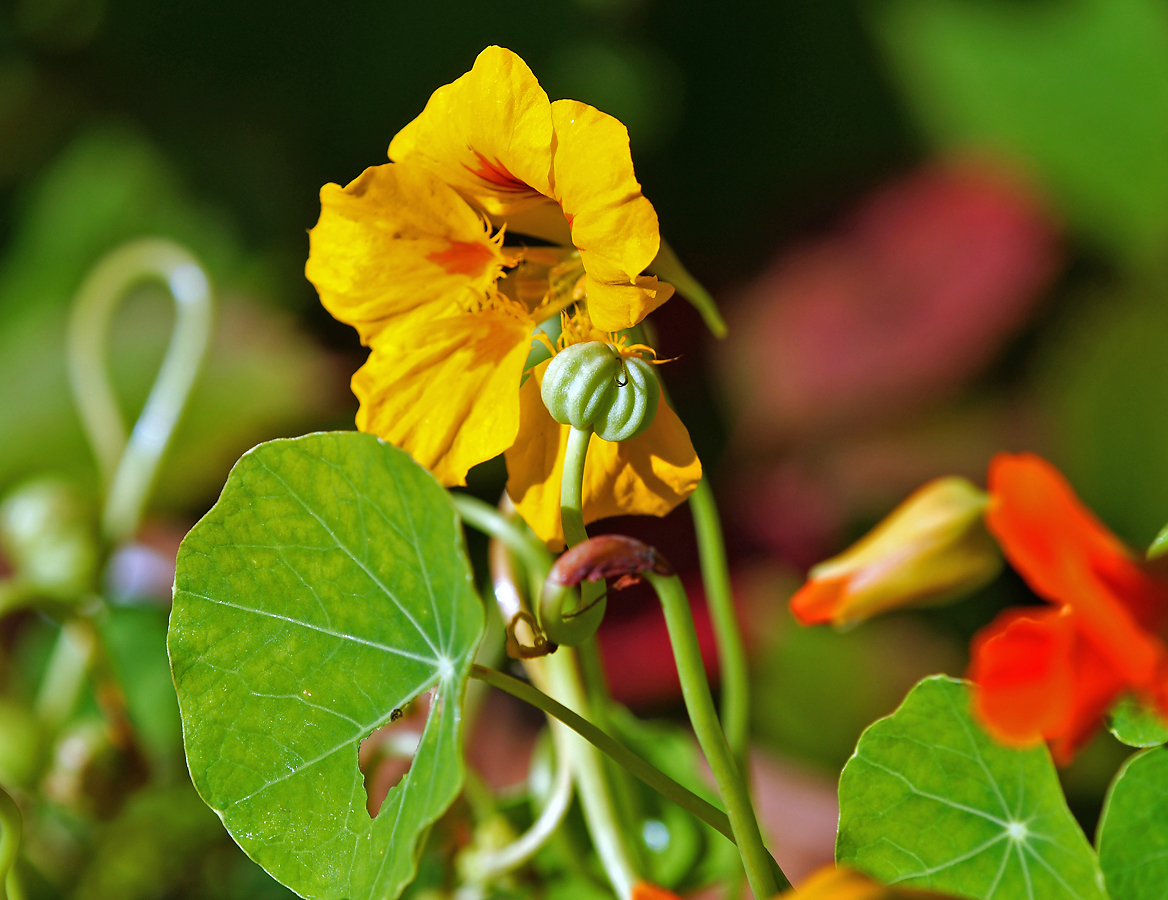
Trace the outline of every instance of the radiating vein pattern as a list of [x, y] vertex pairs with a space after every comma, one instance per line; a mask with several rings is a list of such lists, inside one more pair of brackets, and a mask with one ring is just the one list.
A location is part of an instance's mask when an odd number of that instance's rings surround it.
[[[188, 761], [197, 789], [245, 850], [280, 880], [307, 898], [366, 900], [394, 897], [412, 877], [417, 837], [456, 797], [462, 781], [460, 706], [469, 666], [482, 630], [482, 605], [475, 594], [457, 517], [443, 488], [405, 453], [370, 436], [345, 431], [272, 442], [250, 452], [234, 467], [220, 500], [187, 537], [180, 551], [168, 645], [182, 712]], [[401, 707], [424, 691], [432, 691], [431, 712], [409, 771], [386, 799], [376, 819], [369, 818], [357, 754], [360, 742]]]
[[1044, 746], [1019, 751], [997, 745], [970, 717], [968, 687], [959, 681], [937, 675], [918, 684], [894, 714], [877, 722], [863, 734], [840, 779], [840, 824], [836, 861], [864, 870], [882, 882], [989, 900], [1104, 900], [1100, 872], [1092, 849], [1065, 804], [1054, 767]]

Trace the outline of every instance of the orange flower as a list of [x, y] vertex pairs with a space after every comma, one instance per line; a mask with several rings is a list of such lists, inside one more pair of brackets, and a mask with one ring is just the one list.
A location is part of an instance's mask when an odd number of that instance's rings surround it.
[[632, 896], [632, 900], [680, 900], [680, 898], [675, 894], [657, 886], [646, 882], [639, 882], [633, 887]]
[[1168, 622], [1168, 579], [1138, 559], [1082, 505], [1067, 482], [1050, 464], [1036, 456], [1000, 454], [991, 461], [988, 486], [991, 497], [985, 521], [1012, 566], [1038, 595], [1055, 607], [1008, 610], [974, 638], [969, 676], [976, 686], [975, 710], [989, 731], [1005, 743], [1024, 745], [1046, 738], [1058, 763], [1065, 764], [1098, 727], [1106, 710], [1128, 689], [1168, 714], [1168, 651], [1156, 633]]
[[774, 900], [947, 900], [941, 895], [896, 887], [884, 886], [853, 870], [829, 865], [815, 872], [800, 883], [797, 890], [791, 889]]
[[952, 599], [993, 579], [1001, 569], [1001, 556], [981, 521], [989, 497], [963, 478], [939, 478], [920, 488], [863, 538], [842, 554], [813, 566], [806, 584], [790, 599], [790, 612], [803, 625], [830, 623], [837, 626], [853, 624], [880, 613], [910, 605], [932, 605]]

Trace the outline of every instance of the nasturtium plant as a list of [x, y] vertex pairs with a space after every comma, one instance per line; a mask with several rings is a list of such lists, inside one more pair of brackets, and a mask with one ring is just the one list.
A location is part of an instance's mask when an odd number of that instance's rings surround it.
[[1098, 829], [1097, 842], [1100, 862], [1111, 900], [1151, 900], [1164, 897], [1168, 878], [1168, 749], [1158, 748], [1136, 754], [1124, 764], [1110, 788]]
[[885, 884], [938, 891], [981, 900], [1102, 900], [1106, 897], [1096, 856], [1066, 804], [1050, 754], [1044, 745], [1019, 751], [997, 743], [971, 718], [968, 686], [962, 681], [934, 675], [919, 682], [895, 713], [874, 723], [863, 734], [839, 781], [840, 823], [836, 851], [837, 863], [859, 869]]
[[[191, 531], [180, 548], [168, 645], [181, 711], [189, 766], [196, 789], [244, 850], [283, 883], [307, 898], [370, 900], [396, 896], [414, 876], [420, 837], [457, 797], [463, 782], [461, 707], [470, 666], [483, 629], [483, 609], [474, 589], [457, 514], [438, 481], [404, 452], [370, 435], [342, 431], [274, 441], [251, 450], [236, 464], [216, 505]], [[410, 768], [371, 819], [357, 755], [360, 742], [414, 698], [431, 691], [430, 713]]]
[[1108, 717], [1109, 730], [1121, 742], [1129, 746], [1144, 748], [1159, 746], [1168, 743], [1168, 726], [1155, 710], [1140, 702], [1138, 698], [1130, 694], [1124, 696], [1111, 710]]

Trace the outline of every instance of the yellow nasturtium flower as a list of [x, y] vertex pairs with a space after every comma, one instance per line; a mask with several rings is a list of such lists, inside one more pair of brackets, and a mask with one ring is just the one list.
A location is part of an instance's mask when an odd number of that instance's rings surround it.
[[[371, 167], [345, 187], [330, 183], [321, 190], [322, 216], [311, 233], [307, 274], [331, 314], [355, 327], [372, 352], [351, 383], [360, 403], [356, 426], [406, 449], [446, 485], [464, 484], [468, 468], [515, 447], [529, 448], [552, 433], [528, 407], [531, 391], [538, 404], [539, 369], [521, 389], [536, 326], [570, 308], [590, 323], [586, 330], [609, 341], [613, 332], [632, 327], [672, 295], [673, 287], [643, 273], [661, 248], [657, 217], [634, 175], [627, 132], [619, 121], [577, 101], [550, 101], [525, 63], [511, 51], [490, 46], [479, 55], [471, 71], [433, 94], [422, 113], [392, 139], [389, 164]], [[585, 496], [585, 519], [618, 513], [665, 513], [690, 492], [701, 469], [683, 427], [668, 413], [663, 444], [642, 444], [638, 460], [628, 458], [638, 441], [592, 450]], [[558, 535], [558, 471], [533, 452], [508, 453], [509, 491], [540, 536], [554, 543]], [[602, 499], [594, 492], [614, 487], [616, 496]]]

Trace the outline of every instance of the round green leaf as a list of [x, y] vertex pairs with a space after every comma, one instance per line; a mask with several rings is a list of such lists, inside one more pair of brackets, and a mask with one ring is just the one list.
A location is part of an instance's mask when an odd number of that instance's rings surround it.
[[[474, 591], [458, 519], [444, 489], [405, 453], [370, 435], [340, 431], [266, 443], [250, 451], [234, 467], [218, 502], [180, 546], [168, 646], [181, 712], [188, 763], [195, 786], [241, 847], [276, 878], [307, 898], [378, 900], [395, 897], [415, 874], [419, 837], [456, 797], [462, 785], [461, 706], [470, 665], [483, 628], [482, 606]], [[359, 743], [407, 702], [431, 690], [431, 710], [410, 769], [371, 820], [357, 758]]]
[[1108, 715], [1108, 726], [1113, 735], [1121, 742], [1129, 746], [1145, 748], [1168, 744], [1168, 726], [1157, 712], [1140, 702], [1138, 698], [1131, 695], [1125, 695], [1115, 705]]
[[1162, 900], [1168, 880], [1168, 748], [1158, 748], [1134, 754], [1123, 766], [1113, 781], [1106, 800], [1098, 829], [1097, 842], [1100, 862], [1111, 900]]
[[1045, 747], [1017, 751], [997, 744], [971, 719], [967, 684], [944, 676], [932, 676], [917, 684], [894, 714], [873, 724], [863, 734], [840, 780], [840, 827], [836, 850], [837, 862], [864, 871], [881, 882], [987, 900], [1104, 900], [1102, 877], [1094, 853], [1066, 805], [1052, 761]]

